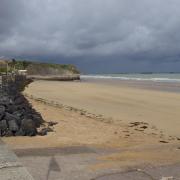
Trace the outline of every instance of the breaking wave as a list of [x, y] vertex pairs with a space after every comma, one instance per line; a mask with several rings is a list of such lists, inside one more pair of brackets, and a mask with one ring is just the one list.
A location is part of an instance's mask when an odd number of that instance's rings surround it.
[[[146, 81], [163, 82], [180, 82], [180, 74], [174, 75], [169, 75], [171, 74], [167, 75], [168, 74], [164, 75], [142, 75], [140, 74], [136, 75], [132, 75], [128, 74], [127, 76], [125, 75], [82, 75], [81, 78], [84, 79], [113, 79], [125, 80], [140, 81]], [[176, 76], [178, 77], [175, 77]]]

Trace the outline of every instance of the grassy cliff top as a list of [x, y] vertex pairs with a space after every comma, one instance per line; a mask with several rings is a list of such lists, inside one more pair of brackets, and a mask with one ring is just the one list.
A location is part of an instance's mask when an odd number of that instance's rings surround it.
[[[39, 62], [23, 61], [12, 60], [11, 62], [8, 62], [9, 66], [9, 71], [18, 70], [26, 69], [29, 75], [59, 75], [78, 74], [80, 73], [78, 69], [73, 65], [69, 64], [61, 64], [43, 63]], [[2, 65], [0, 61], [0, 72], [6, 72], [6, 66], [4, 66], [4, 61]]]

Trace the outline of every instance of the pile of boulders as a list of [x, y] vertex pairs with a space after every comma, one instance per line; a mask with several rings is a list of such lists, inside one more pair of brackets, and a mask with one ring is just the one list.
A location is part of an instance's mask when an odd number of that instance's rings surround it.
[[26, 76], [16, 75], [5, 75], [7, 76], [2, 76], [2, 83], [0, 89], [0, 136], [33, 136], [37, 135], [37, 134], [42, 136], [47, 135], [48, 132], [52, 132], [53, 131], [52, 127], [57, 124], [54, 122], [45, 122], [39, 113], [34, 109], [33, 109], [31, 105], [21, 92], [22, 92], [27, 85], [32, 82], [32, 79], [27, 79]]
[[34, 136], [38, 133], [37, 130], [43, 122], [41, 115], [37, 112], [32, 107], [26, 99], [21, 93], [18, 93], [11, 95], [4, 92], [0, 94], [0, 136]]

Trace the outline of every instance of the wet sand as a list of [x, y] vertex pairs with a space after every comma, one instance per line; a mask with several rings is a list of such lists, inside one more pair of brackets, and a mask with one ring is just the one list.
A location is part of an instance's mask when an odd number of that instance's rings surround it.
[[139, 89], [153, 90], [157, 91], [166, 92], [171, 92], [180, 93], [180, 83], [176, 82], [164, 82], [160, 81], [142, 80], [130, 80], [112, 79], [88, 78], [82, 78], [81, 80], [84, 82], [94, 83], [110, 85], [122, 87], [127, 87]]

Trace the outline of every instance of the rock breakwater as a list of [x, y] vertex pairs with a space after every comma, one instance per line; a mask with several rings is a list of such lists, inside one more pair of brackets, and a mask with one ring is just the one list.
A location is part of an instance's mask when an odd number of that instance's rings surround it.
[[34, 136], [38, 134], [37, 128], [38, 128], [42, 125], [44, 121], [40, 114], [34, 109], [33, 109], [31, 105], [27, 100], [21, 93], [21, 92], [24, 88], [30, 81], [23, 77], [18, 76], [20, 77], [3, 78], [1, 91], [0, 94], [0, 136]]

